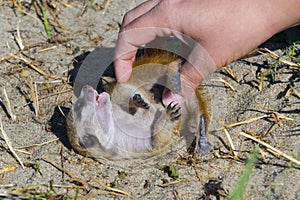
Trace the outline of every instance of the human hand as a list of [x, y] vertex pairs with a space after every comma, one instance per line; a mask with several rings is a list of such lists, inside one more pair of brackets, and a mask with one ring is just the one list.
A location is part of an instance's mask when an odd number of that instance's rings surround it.
[[[199, 48], [193, 48], [188, 58], [188, 62], [184, 63], [181, 69], [181, 79], [183, 82], [183, 89], [180, 94], [186, 99], [191, 93], [197, 87], [207, 74], [223, 66], [232, 61], [245, 55], [274, 34], [286, 28], [296, 24], [300, 22], [300, 16], [299, 12], [300, 6], [299, 0], [290, 0], [289, 3], [279, 0], [268, 0], [264, 1], [252, 0], [238, 1], [240, 0], [226, 1], [194, 0], [185, 1], [183, 0], [150, 0], [143, 3], [127, 13], [124, 17], [116, 48], [115, 57], [115, 71], [118, 82], [125, 82], [129, 79], [132, 69], [132, 65], [135, 59], [137, 47], [149, 43], [157, 37], [163, 37], [174, 35], [185, 42], [183, 36], [188, 36], [194, 40]], [[169, 92], [164, 97], [166, 103], [175, 96]]]

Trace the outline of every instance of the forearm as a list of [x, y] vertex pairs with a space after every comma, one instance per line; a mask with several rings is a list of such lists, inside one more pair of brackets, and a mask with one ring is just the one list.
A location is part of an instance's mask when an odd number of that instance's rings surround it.
[[[269, 0], [267, 1], [263, 1], [266, 4], [268, 18], [266, 19], [269, 23], [269, 25], [268, 25], [273, 32], [273, 34], [274, 34], [290, 27], [300, 24], [300, 0], [290, 0], [286, 1], [278, 0]], [[260, 4], [262, 1], [259, 1]]]
[[214, 1], [206, 0], [202, 0], [198, 7], [195, 6], [190, 9], [189, 13], [195, 13], [198, 9], [198, 15], [195, 19], [195, 30], [189, 28], [190, 24], [186, 20], [182, 24], [182, 31], [191, 30], [187, 34], [199, 41], [213, 59], [218, 67], [222, 67], [230, 62], [239, 58], [245, 55], [275, 34], [300, 22], [300, 0], [292, 0], [288, 1], [276, 0], [266, 0], [262, 1], [258, 0], [234, 0], [230, 1], [218, 0]]

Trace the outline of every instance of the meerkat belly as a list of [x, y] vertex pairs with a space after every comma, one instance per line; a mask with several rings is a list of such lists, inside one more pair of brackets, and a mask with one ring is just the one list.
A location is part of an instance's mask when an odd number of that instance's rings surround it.
[[[150, 93], [141, 88], [137, 89], [128, 84], [118, 84], [110, 95], [110, 98], [104, 98], [102, 94], [98, 95], [96, 91], [88, 86], [83, 88], [80, 95], [72, 109], [71, 118], [68, 123], [70, 127], [68, 133], [71, 144], [76, 151], [86, 156], [97, 158], [103, 157], [110, 160], [126, 158], [137, 158], [149, 157], [165, 148], [172, 143], [173, 131], [178, 126], [179, 108], [175, 105], [165, 108], [161, 102], [156, 102]], [[137, 99], [135, 94], [138, 94], [139, 98]]]

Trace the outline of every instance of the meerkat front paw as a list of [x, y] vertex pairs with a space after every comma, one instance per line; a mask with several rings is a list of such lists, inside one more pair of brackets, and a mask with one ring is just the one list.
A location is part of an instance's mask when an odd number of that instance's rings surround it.
[[166, 111], [167, 109], [167, 114], [169, 115], [171, 120], [173, 121], [178, 120], [181, 115], [181, 111], [180, 113], [181, 107], [177, 104], [171, 105], [175, 102], [171, 102], [170, 104], [169, 102], [169, 106], [168, 104]]
[[134, 94], [134, 96], [132, 98], [133, 103], [138, 107], [144, 108], [145, 109], [149, 109], [150, 105], [149, 107], [149, 104], [144, 101], [140, 94]]

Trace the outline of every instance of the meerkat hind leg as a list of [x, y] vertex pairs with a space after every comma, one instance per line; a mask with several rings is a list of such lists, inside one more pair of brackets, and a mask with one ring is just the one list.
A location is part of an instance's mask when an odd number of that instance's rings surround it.
[[196, 135], [196, 143], [195, 147], [196, 151], [202, 155], [207, 155], [212, 149], [212, 147], [207, 138], [206, 132], [207, 132], [206, 120], [204, 115], [200, 115], [199, 118], [198, 135]]

